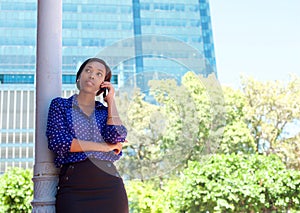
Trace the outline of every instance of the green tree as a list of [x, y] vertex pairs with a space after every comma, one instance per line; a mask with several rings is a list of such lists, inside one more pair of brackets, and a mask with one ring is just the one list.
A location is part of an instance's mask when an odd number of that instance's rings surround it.
[[[205, 78], [192, 72], [187, 72], [182, 78], [181, 84], [179, 86], [175, 81], [165, 80], [158, 80], [149, 82], [151, 93], [162, 106], [165, 114], [168, 119], [168, 124], [163, 139], [165, 143], [169, 145], [170, 149], [176, 150], [174, 158], [177, 159], [182, 159], [181, 165], [186, 165], [188, 160], [201, 160], [202, 156], [207, 154], [214, 153], [218, 147], [220, 138], [224, 125], [225, 118], [222, 116], [224, 115], [223, 94], [221, 89], [217, 83], [215, 76], [211, 75]], [[181, 156], [177, 154], [181, 152]], [[175, 149], [179, 147], [181, 149]]]
[[[297, 76], [292, 76], [289, 82], [273, 81], [261, 82], [250, 78], [242, 77], [242, 90], [246, 99], [247, 104], [245, 105], [246, 111], [246, 120], [254, 140], [257, 145], [257, 150], [262, 151], [267, 154], [271, 153], [275, 153], [280, 156], [282, 159], [288, 166], [300, 169], [300, 161], [299, 157], [300, 141], [299, 142], [300, 133], [299, 128], [296, 133], [292, 135], [286, 134], [286, 130], [290, 132], [292, 130], [288, 125], [295, 124], [293, 125], [299, 124], [300, 116], [300, 80]], [[271, 147], [266, 149], [259, 149], [259, 145], [266, 145], [266, 144]]]
[[299, 126], [296, 130], [293, 126], [299, 125], [300, 103], [300, 79], [293, 75], [289, 82], [272, 81], [264, 82], [257, 81], [252, 78], [242, 77], [242, 90], [233, 89], [229, 87], [223, 87], [226, 109], [226, 124], [224, 131], [223, 138], [217, 153], [251, 153], [258, 152], [266, 154], [274, 153], [281, 157], [287, 166], [300, 169], [300, 160], [299, 156], [300, 150], [300, 137]]
[[223, 87], [223, 91], [224, 95], [226, 111], [226, 125], [224, 129], [223, 137], [219, 146], [218, 153], [230, 154], [233, 153], [256, 153], [256, 145], [252, 135], [246, 121], [246, 115], [247, 101], [244, 95], [240, 90], [236, 90], [229, 87]]
[[129, 98], [128, 94], [117, 97], [116, 100], [121, 118], [128, 131], [127, 139], [129, 142], [124, 144], [122, 161], [118, 162], [118, 165], [120, 172], [124, 173], [128, 179], [133, 179], [137, 178], [143, 180], [149, 179], [153, 176], [161, 175], [161, 173], [165, 172], [162, 167], [161, 163], [165, 154], [163, 151], [164, 147], [162, 141], [164, 116], [159, 106], [149, 103], [144, 100], [145, 94], [141, 93], [139, 89], [136, 89]]
[[[126, 94], [124, 95], [120, 94], [117, 98], [117, 102], [121, 117], [125, 125], [128, 129], [128, 139], [129, 143], [124, 147], [124, 160], [118, 164], [123, 172], [127, 174], [130, 173], [128, 178], [132, 178], [137, 177], [141, 179], [146, 179], [150, 176], [154, 176], [163, 175], [173, 170], [177, 167], [182, 167], [186, 165], [188, 160], [200, 160], [203, 153], [212, 153], [217, 149], [218, 145], [214, 140], [215, 134], [214, 123], [215, 116], [218, 112], [216, 108], [219, 97], [211, 92], [212, 89], [208, 88], [210, 83], [216, 81], [214, 75], [207, 78], [199, 77], [190, 71], [182, 79], [181, 85], [173, 79], [157, 80], [153, 80], [149, 82], [150, 92], [154, 99], [154, 103], [149, 103], [145, 100], [145, 96], [137, 89], [130, 95]], [[210, 85], [213, 90], [215, 85]]]

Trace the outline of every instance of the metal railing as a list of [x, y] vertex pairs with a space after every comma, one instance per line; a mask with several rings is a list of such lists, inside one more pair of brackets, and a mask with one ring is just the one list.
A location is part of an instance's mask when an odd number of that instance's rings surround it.
[[[35, 114], [36, 110], [35, 105], [35, 89], [34, 85], [0, 85], [0, 174], [4, 173], [8, 167], [12, 167], [33, 168], [34, 161], [35, 125]], [[72, 86], [63, 88], [62, 97], [68, 97], [77, 92], [73, 84]]]

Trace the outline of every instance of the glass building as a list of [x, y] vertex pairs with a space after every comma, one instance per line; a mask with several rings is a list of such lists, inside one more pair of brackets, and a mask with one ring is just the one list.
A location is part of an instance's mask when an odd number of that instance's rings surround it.
[[[185, 44], [195, 49], [202, 54], [210, 68], [202, 74], [207, 75], [212, 72], [216, 73], [216, 67], [209, 4], [208, 0], [83, 0], [63, 0], [62, 61], [62, 74], [63, 88], [62, 95], [67, 96], [75, 91], [75, 77], [78, 67], [85, 59], [95, 56], [103, 55], [110, 59], [109, 63], [113, 68], [113, 82], [117, 88], [125, 81], [138, 73], [151, 79], [156, 72], [163, 73], [173, 72], [179, 77], [189, 69], [175, 60], [166, 60], [165, 55], [174, 59], [182, 59], [190, 57], [180, 47], [173, 49], [168, 46], [177, 46], [178, 43]], [[19, 166], [31, 168], [34, 161], [34, 151], [35, 87], [37, 13], [37, 0], [0, 0], [0, 125], [1, 129], [0, 136], [0, 174], [9, 166]], [[127, 58], [126, 48], [134, 48], [133, 57]], [[153, 42], [158, 44], [165, 52], [152, 47]], [[113, 46], [117, 51], [113, 52], [105, 51], [105, 49]], [[145, 87], [144, 82], [138, 82], [138, 86]]]

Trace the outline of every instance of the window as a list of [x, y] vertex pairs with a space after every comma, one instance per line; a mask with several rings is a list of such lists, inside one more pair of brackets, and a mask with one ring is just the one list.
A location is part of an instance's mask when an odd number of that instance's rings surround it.
[[185, 5], [183, 4], [175, 4], [175, 10], [178, 11], [184, 11]]
[[117, 11], [117, 6], [106, 5], [100, 4], [96, 5], [92, 4], [94, 5], [88, 4], [83, 4], [82, 7], [82, 12], [90, 13], [91, 12], [100, 13], [98, 12], [109, 13], [116, 13]]
[[1, 10], [33, 10], [33, 11], [37, 10], [37, 4], [35, 3], [30, 3], [18, 2], [17, 4], [15, 3], [8, 2], [4, 2], [2, 3], [1, 4]]
[[77, 39], [65, 38], [62, 43], [63, 43], [63, 46], [77, 46]]
[[123, 13], [127, 14], [132, 12], [132, 8], [128, 6], [121, 6], [121, 10], [120, 8], [121, 12], [122, 13]]
[[62, 75], [62, 83], [65, 84], [75, 84], [76, 80], [76, 75]]
[[0, 74], [0, 78], [1, 84], [33, 84], [34, 82], [34, 75], [32, 74]]
[[34, 20], [20, 20], [10, 19], [12, 20], [8, 20], [1, 22], [0, 23], [0, 27], [17, 28], [36, 28], [36, 21]]
[[82, 45], [85, 46], [104, 46], [105, 44], [105, 39], [88, 38], [83, 38], [82, 41]]
[[112, 75], [111, 79], [111, 83], [117, 85], [118, 85], [118, 75]]
[[76, 29], [77, 27], [77, 23], [79, 22], [75, 21], [70, 21], [67, 20], [63, 21], [62, 25], [64, 29]]
[[213, 57], [212, 56], [211, 51], [209, 50], [205, 50], [204, 52], [206, 57], [209, 58]]
[[105, 22], [107, 23], [101, 22], [82, 22], [82, 29], [92, 29], [105, 30], [109, 29], [110, 30], [116, 30], [118, 26], [118, 23], [116, 22]]
[[68, 4], [64, 3], [63, 6], [63, 12], [77, 12], [77, 5], [75, 4]]
[[[122, 30], [131, 30], [132, 28], [132, 23], [121, 23], [121, 26]], [[143, 22], [142, 21], [142, 23], [143, 23]]]
[[202, 29], [207, 30], [209, 29], [209, 26], [207, 21], [206, 23], [202, 23]]
[[201, 16], [207, 16], [208, 14], [207, 15], [207, 10], [205, 9], [200, 9], [200, 12]]
[[149, 3], [140, 3], [140, 9], [143, 10], [150, 10], [150, 7]]
[[190, 23], [191, 26], [194, 27], [199, 27], [200, 25], [200, 21], [198, 20], [191, 20]]
[[193, 12], [197, 12], [199, 10], [199, 6], [197, 5], [190, 5], [189, 7], [189, 11]]
[[210, 43], [210, 36], [209, 35], [205, 35], [204, 37], [203, 35], [203, 39], [204, 43]]

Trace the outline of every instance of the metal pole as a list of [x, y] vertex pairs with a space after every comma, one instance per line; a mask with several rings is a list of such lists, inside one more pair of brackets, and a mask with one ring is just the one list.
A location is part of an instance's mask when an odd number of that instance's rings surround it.
[[62, 0], [38, 0], [37, 33], [36, 87], [36, 108], [35, 159], [33, 182], [34, 182], [34, 198], [32, 202], [33, 209], [32, 213], [55, 213], [55, 201], [56, 187], [58, 179], [58, 169], [56, 169], [53, 163], [53, 155], [49, 149], [48, 151], [47, 139], [45, 135], [47, 119], [48, 109], [51, 99], [58, 96], [61, 96], [61, 86], [62, 82], [61, 78], [62, 62]]

